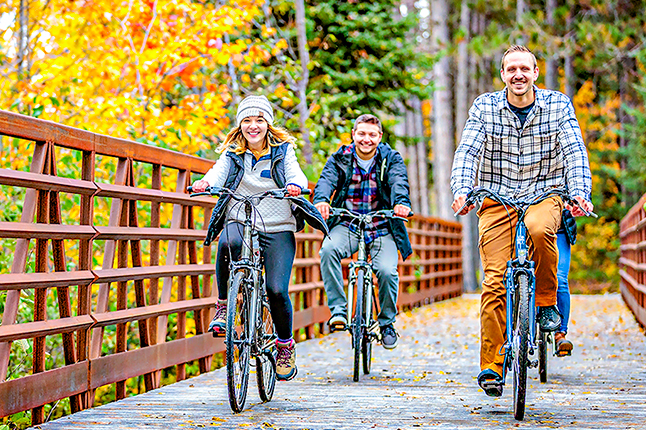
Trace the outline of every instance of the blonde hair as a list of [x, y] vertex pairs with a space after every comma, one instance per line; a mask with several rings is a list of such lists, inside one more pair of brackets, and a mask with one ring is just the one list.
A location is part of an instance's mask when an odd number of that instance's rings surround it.
[[[248, 143], [241, 130], [240, 125], [230, 130], [223, 143], [219, 145], [216, 151], [222, 153], [229, 150], [237, 154], [243, 154], [248, 148]], [[275, 127], [268, 123], [267, 124], [267, 133], [263, 142], [263, 148], [270, 146], [278, 146], [283, 143], [286, 142], [294, 144], [297, 139], [289, 133], [289, 131], [281, 127]]]
[[504, 69], [504, 60], [507, 55], [514, 52], [518, 52], [529, 53], [531, 56], [533, 60], [534, 68], [538, 67], [537, 66], [537, 61], [535, 55], [526, 47], [522, 45], [511, 45], [505, 52], [502, 57], [501, 62], [501, 69]]

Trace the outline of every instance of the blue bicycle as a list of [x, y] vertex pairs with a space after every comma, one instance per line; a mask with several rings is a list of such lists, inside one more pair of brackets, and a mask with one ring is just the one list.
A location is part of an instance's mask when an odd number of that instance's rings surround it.
[[[528, 208], [550, 197], [560, 197], [563, 201], [580, 207], [579, 203], [570, 197], [564, 188], [553, 188], [527, 201], [515, 201], [486, 188], [477, 188], [468, 194], [466, 202], [455, 214], [460, 214], [463, 209], [488, 198], [502, 205], [509, 213], [509, 209], [516, 211], [518, 219], [512, 245], [514, 252], [512, 259], [507, 262], [507, 268], [503, 278], [506, 289], [506, 325], [507, 341], [501, 346], [501, 352], [504, 348], [504, 360], [502, 380], [503, 386], [508, 369], [512, 371], [513, 380], [514, 414], [516, 420], [523, 420], [525, 412], [527, 369], [538, 367], [544, 363], [543, 371], [546, 379], [546, 361], [539, 364], [539, 357], [533, 360], [535, 353], [538, 357], [545, 350], [546, 344], [541, 349], [541, 342], [545, 343], [547, 339], [542, 335], [537, 340], [537, 328], [535, 298], [535, 263], [529, 257], [528, 236], [525, 218]], [[498, 380], [484, 381], [483, 388], [487, 388], [487, 384], [499, 384]], [[587, 214], [596, 217], [595, 213], [583, 211]]]

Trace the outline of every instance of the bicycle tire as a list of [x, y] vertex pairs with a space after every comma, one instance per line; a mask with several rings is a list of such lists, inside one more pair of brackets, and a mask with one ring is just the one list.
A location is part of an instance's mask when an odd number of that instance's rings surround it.
[[513, 361], [512, 365], [513, 375], [513, 389], [514, 411], [515, 419], [520, 421], [524, 419], [526, 399], [526, 390], [528, 359], [529, 327], [529, 280], [527, 274], [521, 272], [518, 275], [517, 282], [515, 310], [513, 323], [514, 339], [512, 346], [513, 350]]
[[248, 313], [248, 299], [243, 288], [244, 272], [233, 273], [229, 281], [227, 311], [227, 318], [225, 342], [226, 348], [227, 383], [229, 402], [232, 410], [236, 413], [243, 411], [246, 400], [250, 368], [250, 350], [251, 346], [247, 336], [250, 319]]
[[364, 272], [360, 267], [357, 271], [356, 284], [357, 289], [353, 289], [356, 293], [355, 309], [352, 326], [352, 340], [354, 356], [353, 377], [354, 383], [359, 381], [360, 372], [362, 364], [361, 359], [363, 336], [363, 291], [359, 291], [360, 286], [363, 290], [363, 286]]
[[[366, 321], [366, 327], [370, 327], [372, 325], [372, 321], [376, 320], [374, 313], [376, 309], [372, 306], [373, 302], [372, 299], [374, 295], [372, 279], [365, 279], [364, 296], [364, 315], [371, 315], [371, 321]], [[363, 373], [366, 374], [370, 374], [371, 369], [372, 347], [372, 338], [369, 332], [368, 328], [365, 329], [362, 344], [362, 351]]]
[[261, 301], [260, 318], [260, 326], [258, 330], [259, 345], [261, 353], [256, 357], [256, 378], [260, 398], [264, 402], [270, 401], [273, 396], [276, 380], [276, 362], [277, 350], [275, 344], [275, 336], [273, 320], [271, 316], [270, 307], [265, 295]]
[[538, 354], [538, 362], [539, 378], [541, 383], [547, 383], [548, 367], [548, 333], [540, 329], [540, 325], [538, 328], [539, 337]]

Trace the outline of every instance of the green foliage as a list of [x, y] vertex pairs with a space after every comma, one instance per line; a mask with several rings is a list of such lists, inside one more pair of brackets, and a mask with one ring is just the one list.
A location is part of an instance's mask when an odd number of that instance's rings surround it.
[[339, 124], [347, 132], [346, 123], [362, 113], [393, 114], [402, 113], [398, 101], [405, 101], [414, 96], [424, 99], [429, 95], [430, 89], [422, 80], [431, 66], [430, 57], [421, 53], [412, 41], [418, 21], [417, 15], [412, 13], [404, 17], [397, 17], [399, 2], [389, 0], [372, 2], [339, 2], [332, 0], [313, 0], [308, 3], [308, 38], [311, 52], [310, 81], [308, 96], [315, 105], [313, 120], [323, 126], [318, 140], [323, 148], [336, 146], [333, 136], [337, 134]]

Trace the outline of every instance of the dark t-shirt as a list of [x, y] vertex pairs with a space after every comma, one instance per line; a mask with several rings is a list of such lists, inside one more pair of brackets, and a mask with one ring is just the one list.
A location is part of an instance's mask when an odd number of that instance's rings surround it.
[[534, 105], [534, 101], [531, 104], [525, 107], [520, 108], [515, 106], [511, 104], [509, 104], [511, 110], [516, 114], [519, 119], [521, 123], [521, 127], [525, 125], [524, 124], [529, 113]]

